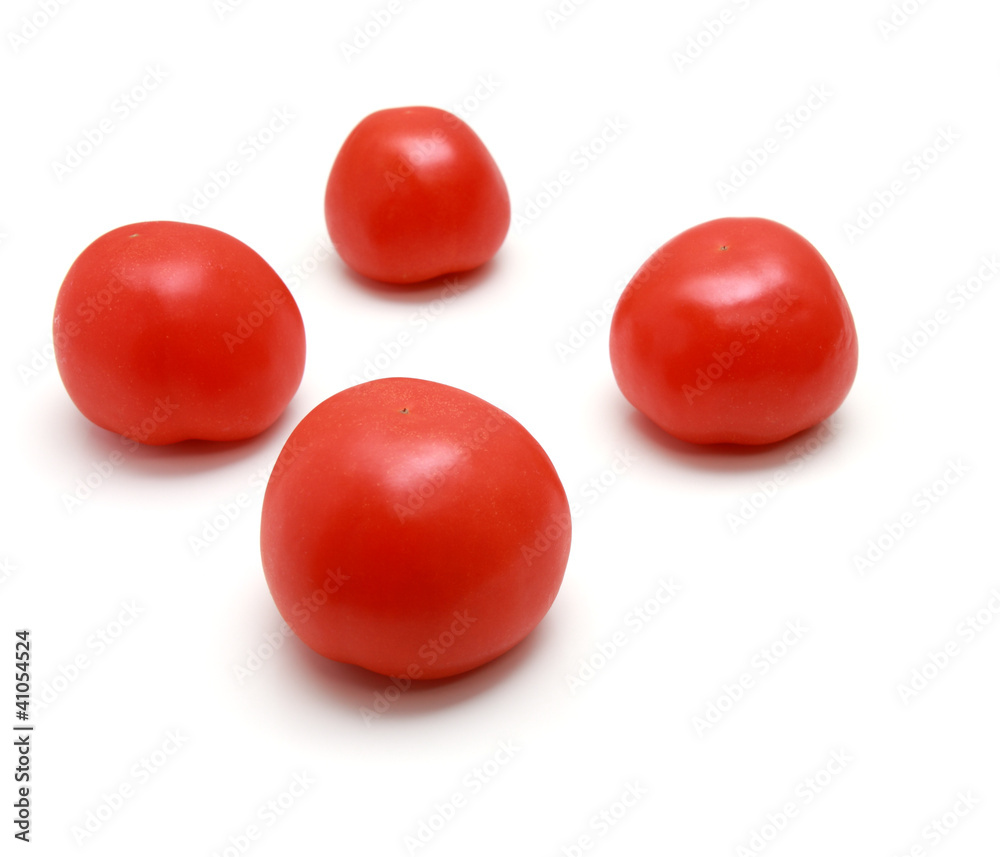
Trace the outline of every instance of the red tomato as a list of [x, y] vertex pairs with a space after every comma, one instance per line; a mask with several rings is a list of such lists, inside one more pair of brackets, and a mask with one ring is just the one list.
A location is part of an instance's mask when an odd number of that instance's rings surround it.
[[334, 162], [326, 189], [325, 212], [328, 231], [341, 258], [355, 271], [373, 279], [393, 283], [413, 283], [444, 274], [471, 270], [491, 259], [505, 239], [510, 224], [510, 203], [507, 189], [499, 169], [481, 140], [465, 122], [447, 111], [427, 106], [380, 110], [363, 119], [348, 136]]
[[776, 222], [758, 218], [722, 218], [688, 229], [659, 248], [629, 282], [614, 311], [610, 339], [611, 361], [617, 383], [627, 400], [662, 428], [680, 439], [697, 443], [763, 444], [778, 441], [829, 418], [846, 397], [856, 375], [858, 348], [853, 318], [835, 275], [817, 250], [799, 234]]
[[547, 612], [559, 589], [570, 550], [571, 526], [567, 497], [551, 462], [536, 440], [510, 415], [465, 391], [425, 380], [390, 378], [364, 383], [338, 393], [312, 410], [291, 434], [270, 477], [263, 502], [261, 549], [266, 580], [281, 615], [302, 641], [321, 655], [390, 676], [426, 679], [444, 677], [475, 668], [501, 655], [527, 636]]
[[276, 421], [299, 386], [305, 361], [305, 332], [297, 305], [278, 275], [254, 250], [226, 233], [199, 225], [162, 221], [126, 225], [105, 234], [88, 246], [71, 267], [58, 293], [53, 324], [56, 363], [69, 395], [81, 412], [98, 426], [147, 444], [160, 445], [188, 439], [231, 441], [252, 437]]

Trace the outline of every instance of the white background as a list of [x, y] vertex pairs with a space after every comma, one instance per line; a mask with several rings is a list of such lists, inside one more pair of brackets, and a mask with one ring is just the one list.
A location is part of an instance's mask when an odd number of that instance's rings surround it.
[[[987, 0], [909, 1], [897, 31], [880, 31], [891, 3], [589, 0], [558, 21], [545, 3], [401, 2], [387, 27], [347, 61], [343, 47], [384, 3], [283, 0], [65, 3], [47, 23], [41, 1], [10, 0], [0, 17], [3, 136], [0, 259], [4, 475], [0, 607], [9, 668], [16, 628], [30, 628], [33, 642], [33, 846], [37, 854], [407, 854], [423, 823], [437, 828], [419, 854], [573, 855], [589, 834], [588, 854], [803, 855], [1000, 854], [1000, 622], [996, 557], [997, 275], [958, 307], [957, 291], [998, 251], [998, 8]], [[383, 374], [425, 377], [467, 389], [515, 415], [547, 449], [580, 512], [564, 586], [550, 614], [522, 646], [474, 674], [409, 689], [375, 720], [363, 719], [389, 680], [319, 658], [293, 638], [271, 652], [266, 639], [282, 626], [262, 578], [257, 542], [262, 483], [290, 430], [314, 405], [345, 387], [424, 310], [434, 318]], [[229, 232], [258, 250], [288, 282], [306, 320], [306, 378], [284, 417], [260, 438], [241, 444], [191, 443], [129, 452], [85, 501], [68, 510], [65, 498], [124, 446], [74, 410], [51, 359], [51, 312], [62, 277], [78, 253], [101, 233], [133, 221], [180, 218], [229, 159], [241, 170], [194, 220]], [[612, 381], [603, 309], [653, 249], [687, 227], [726, 214], [773, 217], [815, 243], [837, 274], [856, 318], [862, 361], [853, 391], [826, 428], [762, 450], [701, 449], [671, 440], [633, 412]], [[423, 104], [452, 108], [461, 108], [503, 169], [519, 221], [493, 263], [461, 279], [462, 297], [442, 308], [442, 282], [399, 292], [362, 281], [327, 253], [321, 201], [338, 145], [363, 116], [382, 107]], [[899, 687], [951, 640], [958, 656], [906, 702]], [[779, 147], [734, 194], [718, 186], [769, 136]], [[252, 501], [205, 551], [190, 542], [243, 491]], [[906, 512], [916, 522], [869, 568], [855, 561]], [[566, 681], [618, 631], [626, 643], [579, 688]], [[897, 179], [905, 192], [851, 237], [846, 228]], [[807, 629], [764, 675], [759, 652], [778, 644], [789, 621]], [[687, 64], [677, 56], [726, 10], [724, 31]], [[541, 215], [528, 206], [563, 169], [574, 179]], [[586, 488], [623, 453], [635, 461], [603, 494]], [[783, 116], [806, 103], [812, 87], [829, 94], [791, 135]], [[582, 153], [609, 120], [626, 128], [594, 161]], [[247, 154], [276, 109], [293, 118], [262, 150]], [[0, 777], [4, 820], [14, 796], [13, 756], [6, 752]], [[0, 721], [13, 723], [13, 678], [8, 667]], [[113, 129], [91, 152], [80, 142], [105, 119]], [[730, 706], [726, 689], [748, 672], [754, 685]], [[889, 359], [914, 333], [921, 346], [901, 365]], [[466, 801], [444, 825], [435, 813], [457, 793]], [[106, 799], [126, 785], [131, 797], [108, 818]], [[941, 309], [949, 318], [931, 338], [917, 332]], [[977, 806], [962, 820], [947, 814], [963, 794]], [[654, 602], [661, 580], [681, 587], [667, 605]], [[83, 840], [73, 832], [99, 813], [108, 819]], [[154, 754], [173, 733], [183, 742], [170, 756]], [[635, 614], [651, 597], [659, 612], [645, 623]], [[616, 803], [630, 787], [642, 797], [625, 811]], [[68, 174], [62, 167], [74, 148], [87, 154]], [[126, 604], [138, 614], [126, 628], [116, 623]], [[956, 824], [935, 842], [929, 824]], [[601, 810], [622, 816], [602, 827]], [[962, 625], [979, 610], [985, 625]]]

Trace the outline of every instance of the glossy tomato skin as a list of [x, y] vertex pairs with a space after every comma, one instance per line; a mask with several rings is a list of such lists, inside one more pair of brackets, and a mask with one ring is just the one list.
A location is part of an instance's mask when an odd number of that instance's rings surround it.
[[510, 200], [501, 172], [480, 138], [465, 122], [445, 110], [419, 106], [381, 110], [366, 117], [353, 130], [340, 149], [330, 173], [325, 196], [326, 226], [337, 251], [346, 264], [362, 275], [388, 283], [407, 284], [479, 267], [494, 256], [506, 237], [510, 221]]
[[551, 462], [536, 440], [512, 416], [463, 390], [424, 380], [391, 377], [362, 384], [333, 395], [308, 414], [290, 436], [270, 478], [262, 505], [261, 550], [266, 581], [281, 615], [303, 641], [321, 655], [390, 676], [425, 679], [445, 677], [478, 667], [514, 647], [542, 620], [558, 592], [570, 552], [571, 526], [567, 496]]
[[70, 268], [57, 296], [53, 327], [56, 362], [65, 387], [79, 410], [96, 425], [151, 446], [191, 439], [230, 441], [253, 437], [276, 421], [298, 388], [304, 370], [305, 333], [298, 307], [280, 278], [256, 252], [228, 234], [203, 226], [166, 220], [126, 225], [103, 235], [87, 247]]
[[852, 315], [835, 275], [817, 250], [805, 238], [779, 223], [761, 218], [721, 218], [690, 228], [659, 248], [626, 286], [613, 315], [610, 338], [611, 361], [617, 383], [627, 400], [662, 428], [682, 440], [698, 443], [764, 444], [779, 441], [826, 419], [840, 406], [853, 383], [857, 368], [858, 344]]

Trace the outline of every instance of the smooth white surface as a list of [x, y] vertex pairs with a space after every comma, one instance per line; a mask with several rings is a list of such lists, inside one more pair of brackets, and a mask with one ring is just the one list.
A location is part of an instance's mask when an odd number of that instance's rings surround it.
[[[46, 709], [33, 711], [33, 845], [39, 855], [77, 853], [76, 829], [124, 784], [135, 792], [81, 848], [95, 854], [397, 855], [454, 793], [467, 801], [419, 853], [444, 855], [566, 855], [588, 834], [591, 854], [740, 854], [789, 801], [797, 813], [764, 850], [776, 855], [996, 855], [1000, 840], [1000, 580], [996, 562], [997, 273], [961, 311], [947, 296], [998, 254], [998, 7], [986, 1], [902, 3], [916, 12], [888, 38], [878, 30], [893, 3], [587, 1], [553, 24], [550, 3], [401, 2], [388, 27], [348, 63], [341, 47], [385, 2], [71, 2], [15, 52], [9, 36], [44, 5], [16, 0], [0, 16], [3, 135], [0, 260], [4, 471], [0, 637], [10, 667], [15, 628], [31, 628], [35, 698], [62, 687]], [[514, 414], [547, 449], [580, 513], [566, 582], [550, 614], [526, 643], [492, 665], [459, 679], [411, 689], [368, 725], [361, 713], [390, 682], [322, 659], [291, 638], [241, 684], [235, 670], [281, 626], [263, 580], [256, 541], [263, 481], [293, 425], [313, 406], [344, 387], [424, 310], [433, 318], [387, 371], [461, 386]], [[49, 358], [51, 311], [61, 279], [77, 254], [102, 232], [135, 220], [174, 219], [229, 159], [241, 170], [197, 220], [249, 242], [289, 281], [307, 324], [306, 378], [283, 420], [258, 440], [239, 445], [194, 444], [129, 453], [82, 507], [68, 513], [62, 497], [122, 445], [76, 413]], [[651, 429], [620, 397], [611, 375], [602, 310], [651, 251], [685, 227], [726, 214], [771, 216], [809, 237], [836, 271], [855, 315], [862, 354], [858, 378], [829, 435], [815, 431], [778, 447], [736, 454], [682, 445]], [[501, 164], [517, 214], [565, 169], [574, 179], [540, 217], [513, 231], [495, 261], [443, 310], [440, 283], [399, 296], [360, 282], [334, 256], [294, 282], [292, 273], [325, 246], [322, 193], [338, 144], [367, 112], [420, 102], [449, 108], [469, 98], [467, 118]], [[908, 705], [897, 686], [951, 639], [961, 653]], [[916, 524], [864, 575], [852, 559], [906, 511]], [[243, 491], [252, 501], [215, 543], [197, 555], [188, 541]], [[906, 192], [852, 244], [844, 227], [897, 178]], [[755, 684], [718, 724], [699, 735], [695, 720], [745, 672]], [[52, 165], [104, 118], [114, 130], [62, 181]], [[769, 136], [779, 147], [734, 196], [716, 186]], [[888, 356], [941, 308], [950, 320], [897, 372]], [[566, 679], [618, 631], [628, 642], [575, 694]], [[725, 9], [725, 31], [681, 72], [673, 56]], [[938, 843], [924, 830], [970, 791], [979, 805]], [[789, 621], [809, 629], [765, 676], [756, 653], [780, 639]], [[924, 513], [913, 501], [955, 461], [969, 471]], [[726, 518], [781, 473], [786, 481], [736, 533]], [[905, 165], [944, 131], [958, 137], [915, 181]], [[789, 136], [782, 116], [806, 102], [813, 87], [827, 95], [812, 117]], [[646, 624], [634, 614], [665, 580], [682, 590]], [[279, 110], [292, 118], [252, 160], [247, 143]], [[852, 759], [818, 795], [807, 785], [834, 751]], [[175, 731], [183, 746], [145, 780], [140, 766]], [[622, 452], [635, 461], [603, 495], [587, 491]], [[312, 784], [278, 817], [265, 809], [303, 772]], [[564, 360], [558, 350], [591, 312], [599, 321], [584, 346]], [[580, 156], [609, 121], [626, 127], [594, 162]], [[141, 612], [109, 648], [98, 642], [127, 602]], [[611, 827], [599, 819], [635, 783], [645, 794]], [[472, 783], [505, 740], [518, 748], [485, 785]], [[5, 819], [14, 798], [13, 756], [5, 752], [0, 777]], [[3, 728], [14, 724], [11, 670], [0, 691]], [[970, 638], [958, 625], [981, 609], [993, 622]], [[126, 111], [120, 93], [146, 85], [144, 103]], [[60, 680], [81, 654], [88, 664], [72, 682]]]

